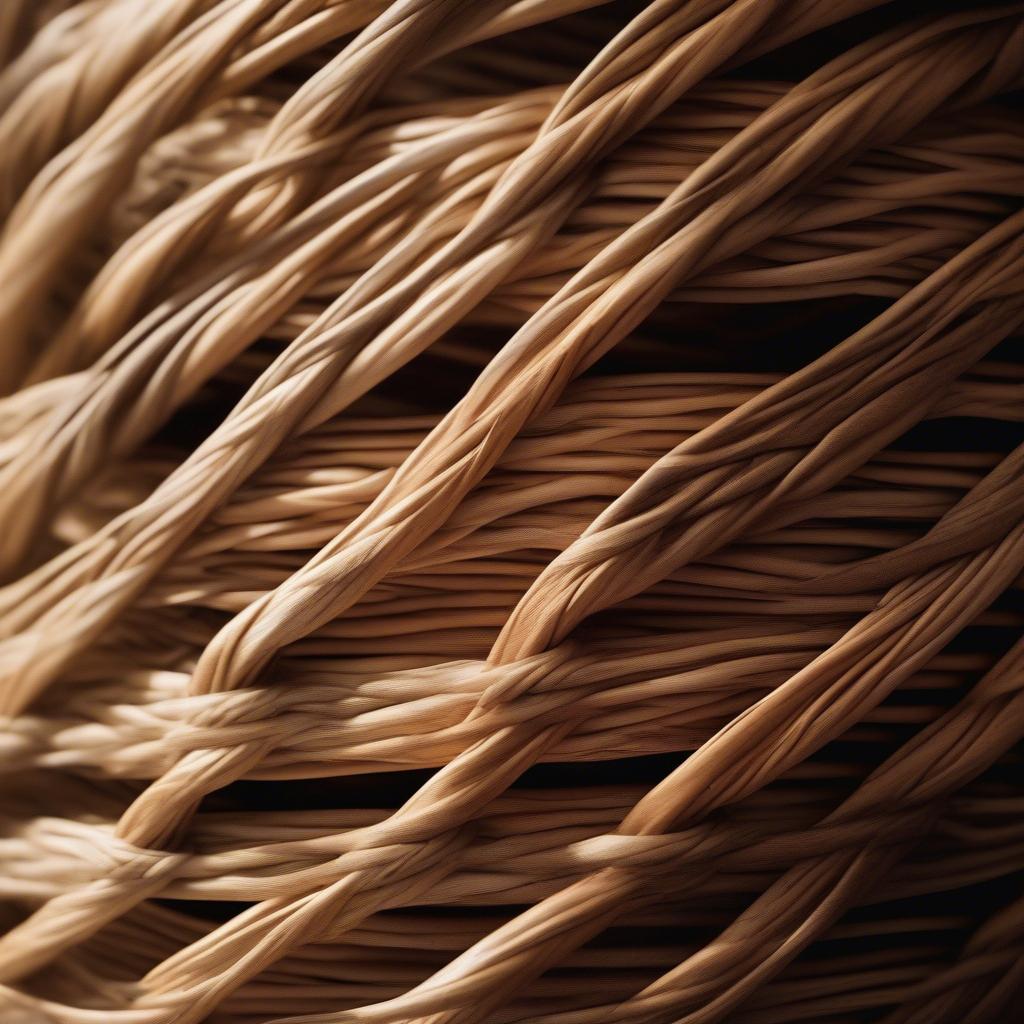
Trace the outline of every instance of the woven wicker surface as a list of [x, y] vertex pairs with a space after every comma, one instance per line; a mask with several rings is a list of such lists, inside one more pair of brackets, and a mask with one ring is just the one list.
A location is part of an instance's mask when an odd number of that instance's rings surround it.
[[0, 1021], [68, 1024], [1002, 1024], [1024, 1007], [1024, 347], [1024, 5], [811, 0], [5, 0], [0, 22]]

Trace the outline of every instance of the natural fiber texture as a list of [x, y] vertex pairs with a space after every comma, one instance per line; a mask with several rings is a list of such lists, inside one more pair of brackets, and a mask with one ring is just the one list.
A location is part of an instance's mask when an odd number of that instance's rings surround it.
[[69, 1024], [999, 1024], [1024, 1006], [1024, 350], [1024, 5], [817, 0], [8, 0], [0, 5], [0, 917], [0, 1022]]

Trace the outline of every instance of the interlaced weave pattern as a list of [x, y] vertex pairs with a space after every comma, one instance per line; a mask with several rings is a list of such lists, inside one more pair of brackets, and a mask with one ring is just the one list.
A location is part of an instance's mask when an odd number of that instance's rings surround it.
[[829, 0], [1, 0], [0, 34], [0, 1023], [56, 1024], [1005, 1024], [1024, 1007], [1024, 79], [1024, 4]]

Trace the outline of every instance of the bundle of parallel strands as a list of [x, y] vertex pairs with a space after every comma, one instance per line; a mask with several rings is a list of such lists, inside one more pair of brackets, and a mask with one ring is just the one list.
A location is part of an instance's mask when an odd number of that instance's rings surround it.
[[0, 3], [0, 919], [0, 1021], [17, 1024], [1003, 1024], [1024, 1007], [1024, 373], [1024, 4], [839, 0], [6, 0]]

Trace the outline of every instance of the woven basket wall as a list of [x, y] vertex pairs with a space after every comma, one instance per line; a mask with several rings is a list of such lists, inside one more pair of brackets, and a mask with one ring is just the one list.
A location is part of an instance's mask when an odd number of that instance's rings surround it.
[[1024, 1002], [1024, 4], [829, 0], [1, 0], [0, 30], [0, 1024], [1009, 1024]]

